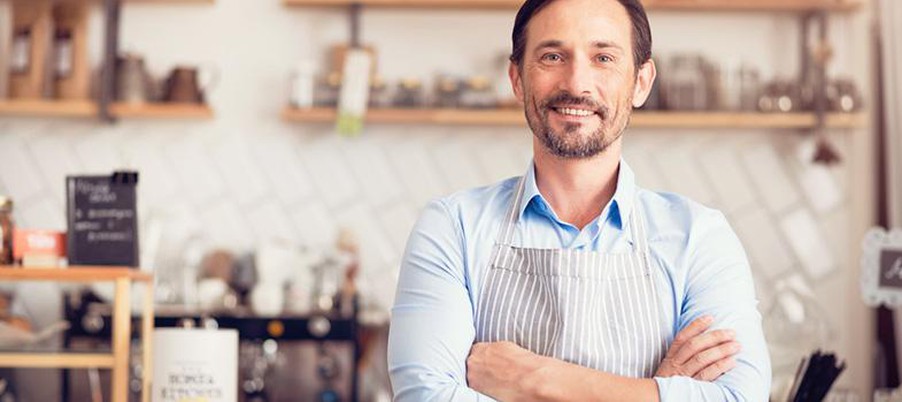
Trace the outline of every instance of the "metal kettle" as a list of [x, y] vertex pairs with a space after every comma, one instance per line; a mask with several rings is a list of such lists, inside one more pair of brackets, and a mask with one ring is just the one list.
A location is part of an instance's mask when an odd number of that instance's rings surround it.
[[154, 83], [152, 78], [146, 68], [144, 59], [140, 55], [132, 54], [126, 54], [117, 58], [116, 63], [116, 100], [128, 103], [144, 103], [153, 100], [154, 96]]

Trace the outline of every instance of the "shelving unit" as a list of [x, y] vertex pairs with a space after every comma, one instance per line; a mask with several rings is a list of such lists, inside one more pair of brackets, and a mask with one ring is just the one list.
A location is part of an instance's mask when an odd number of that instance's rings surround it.
[[0, 117], [94, 118], [98, 116], [107, 121], [118, 119], [193, 119], [200, 120], [214, 118], [214, 113], [208, 105], [195, 105], [152, 103], [141, 105], [122, 104], [114, 102], [112, 93], [114, 64], [113, 60], [118, 52], [119, 18], [121, 4], [164, 5], [212, 5], [216, 0], [81, 0], [100, 4], [104, 6], [106, 30], [104, 41], [104, 70], [100, 100], [7, 99], [0, 99]]
[[[861, 2], [857, 0], [741, 0], [648, 0], [643, 2], [647, 10], [692, 11], [749, 11], [772, 12], [801, 12], [819, 10], [838, 12], [854, 11], [861, 6]], [[455, 8], [478, 9], [517, 9], [523, 2], [519, 0], [283, 0], [286, 5], [291, 6], [320, 7], [343, 7], [357, 4], [369, 7], [411, 8]]]
[[[850, 129], [867, 127], [867, 113], [828, 113], [823, 101], [824, 81], [824, 68], [815, 72], [818, 76], [818, 100], [814, 111], [793, 113], [703, 112], [677, 111], [637, 111], [631, 117], [631, 127], [644, 128], [713, 128], [814, 130], [843, 128]], [[862, 7], [864, 0], [643, 0], [645, 7], [650, 11], [712, 12], [717, 11], [742, 12], [786, 12], [799, 14], [805, 23], [819, 15], [820, 30], [825, 30], [826, 24], [825, 14], [853, 12]], [[525, 121], [522, 110], [508, 109], [480, 110], [427, 108], [415, 109], [369, 109], [365, 119], [367, 123], [382, 124], [425, 124], [502, 126], [523, 125]], [[348, 7], [351, 16], [350, 39], [351, 45], [360, 43], [359, 15], [363, 7], [410, 8], [515, 9], [522, 5], [522, 0], [282, 0], [286, 6], [307, 7]], [[300, 109], [289, 107], [282, 110], [283, 121], [306, 123], [331, 123], [336, 121], [336, 110], [329, 108]], [[802, 51], [803, 66], [811, 60]]]
[[[814, 113], [773, 113], [707, 112], [651, 112], [637, 111], [632, 116], [630, 126], [636, 128], [759, 128], [808, 129], [816, 126], [816, 118]], [[368, 109], [366, 117], [367, 123], [384, 124], [428, 124], [463, 125], [520, 126], [525, 125], [525, 120], [522, 110], [514, 109], [480, 110], [454, 109]], [[329, 108], [316, 108], [308, 109], [286, 108], [281, 115], [285, 121], [311, 123], [334, 123], [336, 119], [336, 110]], [[836, 113], [827, 115], [826, 124], [827, 128], [857, 128], [866, 126], [867, 120], [865, 113]]]
[[[130, 335], [132, 331], [131, 312], [131, 285], [137, 281], [147, 284], [144, 293], [141, 320], [142, 363], [147, 373], [152, 372], [152, 351], [149, 336], [152, 332], [154, 320], [153, 303], [153, 279], [152, 275], [127, 267], [80, 266], [64, 268], [28, 268], [0, 266], [0, 281], [45, 281], [68, 282], [114, 282], [115, 292], [112, 317], [112, 353], [87, 353], [62, 351], [52, 352], [28, 351], [0, 351], [0, 367], [59, 368], [79, 368], [94, 367], [112, 370], [111, 397], [112, 402], [128, 402], [128, 379]], [[150, 401], [150, 376], [144, 376], [143, 383], [142, 402]]]

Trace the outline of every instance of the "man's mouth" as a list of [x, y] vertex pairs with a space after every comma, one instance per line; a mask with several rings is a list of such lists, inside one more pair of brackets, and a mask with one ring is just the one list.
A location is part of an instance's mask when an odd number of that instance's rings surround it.
[[571, 108], [554, 108], [558, 113], [571, 116], [578, 116], [583, 117], [595, 114], [595, 112], [587, 110]]
[[580, 108], [570, 107], [551, 107], [556, 113], [567, 116], [582, 117], [586, 117], [598, 114], [595, 110], [584, 109]]

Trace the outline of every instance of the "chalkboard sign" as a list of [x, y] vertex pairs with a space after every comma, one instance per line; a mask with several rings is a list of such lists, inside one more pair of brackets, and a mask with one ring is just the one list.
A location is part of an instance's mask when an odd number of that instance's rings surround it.
[[902, 289], [902, 250], [889, 248], [885, 248], [881, 250], [880, 259], [880, 287], [885, 287]]
[[882, 228], [872, 228], [866, 234], [862, 243], [861, 276], [860, 280], [862, 297], [865, 303], [870, 306], [883, 305], [889, 307], [902, 307], [902, 229], [895, 229], [888, 231]]
[[134, 172], [118, 172], [110, 176], [67, 176], [67, 216], [68, 232], [67, 239], [69, 265], [109, 265], [137, 267], [139, 263], [138, 256], [138, 240], [136, 204], [136, 189], [138, 173]]

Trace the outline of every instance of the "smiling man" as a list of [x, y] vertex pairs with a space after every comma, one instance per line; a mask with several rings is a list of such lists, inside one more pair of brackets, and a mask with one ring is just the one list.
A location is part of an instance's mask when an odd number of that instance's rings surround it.
[[633, 109], [643, 104], [657, 75], [651, 56], [651, 36], [645, 11], [637, 0], [526, 0], [517, 15], [513, 31], [510, 79], [533, 135], [534, 157], [524, 175], [487, 187], [466, 191], [433, 201], [426, 207], [410, 236], [402, 264], [389, 338], [389, 369], [397, 401], [452, 400], [767, 401], [771, 372], [748, 261], [741, 245], [722, 214], [680, 196], [642, 189], [621, 155], [623, 136]]

